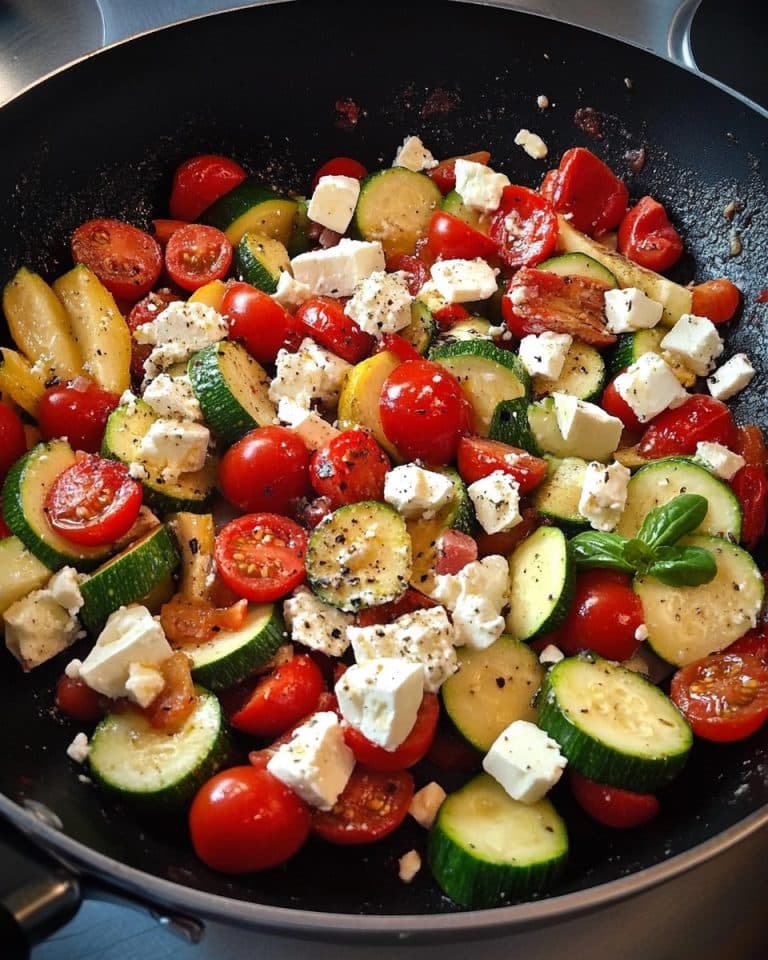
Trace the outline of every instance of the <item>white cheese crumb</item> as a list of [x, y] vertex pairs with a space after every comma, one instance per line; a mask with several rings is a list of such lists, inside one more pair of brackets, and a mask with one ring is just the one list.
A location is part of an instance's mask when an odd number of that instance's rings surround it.
[[435, 781], [431, 781], [414, 794], [409, 809], [410, 814], [424, 829], [430, 829], [436, 818], [440, 807], [446, 797], [446, 792], [441, 785]]
[[83, 732], [78, 732], [66, 750], [67, 756], [74, 761], [83, 764], [88, 757], [90, 750], [90, 745], [87, 735]]
[[514, 141], [516, 145], [522, 146], [525, 152], [532, 158], [538, 160], [543, 159], [548, 155], [548, 150], [547, 146], [540, 136], [524, 128], [518, 131]]
[[420, 870], [422, 865], [421, 857], [414, 848], [399, 858], [399, 877], [405, 883], [411, 883]]

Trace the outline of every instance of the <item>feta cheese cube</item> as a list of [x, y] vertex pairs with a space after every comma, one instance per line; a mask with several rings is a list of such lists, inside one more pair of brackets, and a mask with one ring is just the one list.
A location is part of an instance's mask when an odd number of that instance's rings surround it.
[[129, 679], [131, 664], [142, 664], [146, 666], [156, 666], [171, 656], [173, 652], [158, 621], [154, 619], [148, 609], [139, 605], [134, 604], [121, 607], [110, 615], [94, 646], [80, 667], [80, 678], [92, 689], [113, 699], [129, 695], [125, 685]]
[[287, 310], [292, 313], [312, 296], [311, 288], [306, 284], [298, 281], [286, 270], [282, 270], [279, 276], [276, 290], [271, 296]]
[[539, 653], [539, 662], [545, 666], [551, 666], [561, 661], [564, 657], [563, 653], [555, 644], [549, 644]]
[[148, 706], [163, 689], [165, 682], [162, 672], [154, 666], [150, 666], [140, 663], [130, 663], [128, 673], [128, 677], [125, 683], [125, 691], [128, 698], [143, 708]]
[[649, 298], [646, 293], [638, 288], [628, 288], [607, 290], [604, 295], [605, 309], [608, 330], [612, 333], [618, 334], [656, 327], [663, 313], [663, 305]]
[[448, 476], [421, 467], [414, 463], [408, 463], [394, 468], [385, 475], [384, 488], [384, 499], [406, 518], [430, 517], [453, 500], [455, 495], [454, 485]]
[[390, 752], [400, 746], [413, 729], [423, 697], [424, 675], [422, 665], [397, 658], [374, 658], [363, 663], [350, 666], [339, 679], [334, 688], [342, 715], [345, 721], [364, 735], [367, 739]]
[[309, 450], [315, 451], [325, 446], [341, 432], [317, 413], [288, 399], [284, 398], [278, 402], [278, 416], [279, 420], [293, 430]]
[[439, 809], [446, 797], [446, 791], [436, 781], [431, 781], [414, 794], [409, 809], [410, 814], [424, 829], [430, 829], [435, 821]]
[[506, 175], [496, 172], [483, 164], [457, 157], [455, 164], [456, 189], [465, 205], [480, 212], [489, 213], [497, 210], [501, 202], [504, 187], [510, 185], [510, 180]]
[[161, 373], [146, 386], [143, 395], [144, 400], [159, 417], [171, 419], [201, 421], [203, 417], [200, 405], [195, 395], [189, 378], [186, 374], [176, 377], [172, 377], [166, 373]]
[[628, 485], [631, 471], [616, 460], [608, 466], [592, 460], [587, 466], [578, 505], [579, 513], [588, 520], [592, 528], [605, 532], [614, 530], [626, 505]]
[[756, 373], [755, 369], [745, 353], [737, 353], [718, 368], [712, 375], [707, 378], [707, 384], [710, 394], [717, 399], [725, 401], [744, 389], [751, 381]]
[[394, 161], [393, 166], [403, 167], [414, 172], [419, 172], [435, 168], [439, 163], [424, 145], [419, 136], [407, 136], [397, 151]]
[[422, 865], [421, 857], [417, 850], [412, 849], [398, 859], [399, 872], [398, 874], [401, 881], [405, 883], [410, 883], [418, 873]]
[[720, 478], [729, 481], [746, 463], [744, 457], [733, 452], [723, 445], [713, 442], [699, 441], [696, 448], [696, 459]]
[[84, 635], [75, 619], [54, 597], [50, 589], [39, 589], [11, 604], [3, 614], [6, 647], [20, 663], [24, 670], [28, 671], [52, 658]]
[[587, 460], [596, 459], [601, 460], [609, 458], [618, 448], [623, 428], [622, 421], [608, 414], [598, 406], [564, 393], [554, 392], [553, 397], [557, 426], [563, 438], [569, 445], [570, 455], [580, 457]]
[[459, 259], [439, 260], [431, 268], [431, 277], [440, 295], [449, 303], [461, 303], [488, 299], [497, 292], [496, 276], [499, 270], [494, 269], [484, 260], [477, 258], [473, 260]]
[[522, 146], [525, 152], [533, 159], [544, 159], [548, 153], [548, 149], [546, 144], [540, 136], [522, 127], [516, 135], [514, 141], [516, 145]]
[[356, 322], [363, 331], [374, 336], [380, 336], [385, 333], [393, 333], [407, 326], [411, 321], [411, 306], [413, 299], [408, 287], [407, 274], [402, 271], [390, 273], [383, 271], [376, 271], [356, 284], [353, 295], [344, 308], [344, 313]]
[[535, 724], [520, 720], [509, 725], [494, 742], [483, 760], [483, 767], [504, 789], [514, 799], [527, 804], [537, 803], [558, 782], [567, 763], [560, 751], [559, 745]]
[[323, 711], [316, 713], [308, 720], [295, 729], [290, 741], [281, 745], [268, 762], [267, 769], [278, 779], [293, 790], [307, 803], [321, 810], [330, 810], [345, 787], [355, 765], [355, 756], [345, 743], [342, 729], [335, 713]]
[[459, 668], [454, 643], [454, 629], [443, 607], [438, 606], [403, 615], [392, 623], [367, 627], [347, 627], [347, 636], [359, 664], [373, 659], [395, 657], [413, 663], [421, 664], [424, 672], [424, 689], [428, 692], [437, 692], [444, 681]]
[[310, 649], [316, 650], [333, 657], [343, 656], [349, 645], [346, 628], [354, 623], [354, 615], [348, 614], [323, 602], [307, 587], [302, 586], [296, 589], [291, 597], [285, 600], [283, 606], [283, 615], [292, 640]]
[[162, 418], [154, 421], [142, 439], [138, 449], [138, 459], [152, 465], [155, 470], [160, 471], [165, 479], [170, 480], [177, 478], [182, 474], [202, 469], [205, 464], [210, 437], [208, 428], [196, 422]]
[[507, 560], [503, 557], [492, 555], [465, 565], [456, 575], [437, 575], [430, 591], [430, 597], [445, 605], [451, 612], [456, 645], [465, 645], [472, 649], [486, 649], [505, 631], [505, 619], [502, 613], [509, 600], [509, 569]]
[[681, 361], [698, 375], [703, 376], [713, 369], [715, 359], [723, 353], [724, 345], [716, 327], [709, 318], [684, 313], [661, 341], [661, 348], [669, 352], [672, 356]]
[[501, 470], [496, 470], [487, 476], [469, 485], [467, 492], [474, 505], [478, 522], [487, 533], [496, 533], [512, 529], [522, 520], [519, 508], [519, 483], [513, 476]]
[[66, 749], [67, 756], [75, 762], [81, 764], [85, 762], [89, 755], [90, 751], [90, 745], [88, 737], [83, 731], [76, 734], [73, 740]]
[[556, 380], [562, 372], [566, 357], [573, 341], [572, 335], [560, 334], [549, 331], [545, 331], [540, 334], [533, 334], [523, 337], [519, 345], [518, 354], [520, 360], [530, 376], [539, 375], [547, 379]]
[[359, 241], [343, 238], [338, 244], [330, 248], [303, 253], [292, 259], [291, 266], [295, 280], [308, 286], [313, 294], [340, 297], [351, 296], [357, 283], [374, 272], [385, 270], [385, 259], [383, 249], [380, 242]]
[[677, 407], [686, 401], [689, 395], [680, 383], [672, 369], [660, 355], [650, 352], [642, 355], [614, 380], [614, 386], [619, 395], [627, 404], [640, 422], [644, 423], [653, 418], [666, 409]]
[[65, 566], [58, 571], [50, 578], [47, 587], [56, 602], [66, 609], [70, 616], [75, 617], [85, 603], [80, 590], [80, 581], [78, 573], [73, 567]]
[[308, 410], [314, 400], [329, 408], [336, 405], [345, 378], [352, 365], [316, 344], [311, 338], [304, 338], [295, 354], [284, 349], [279, 350], [276, 359], [276, 374], [268, 390], [270, 399], [278, 405], [285, 399]]
[[228, 327], [224, 318], [210, 306], [199, 302], [175, 301], [163, 310], [151, 321], [136, 328], [133, 335], [137, 343], [154, 345], [154, 349], [145, 364], [145, 371], [149, 378], [176, 363], [184, 361], [202, 349], [228, 336]]
[[353, 177], [338, 175], [340, 176], [322, 176], [314, 190], [307, 209], [309, 219], [341, 235], [346, 231], [351, 221], [360, 193], [360, 181]]

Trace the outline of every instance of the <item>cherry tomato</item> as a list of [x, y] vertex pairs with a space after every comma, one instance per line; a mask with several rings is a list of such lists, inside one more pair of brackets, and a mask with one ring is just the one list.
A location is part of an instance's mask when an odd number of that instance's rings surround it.
[[316, 497], [301, 508], [298, 519], [306, 526], [310, 529], [314, 529], [325, 517], [333, 511], [333, 503], [329, 497]]
[[444, 306], [434, 311], [432, 315], [441, 330], [448, 330], [459, 323], [470, 318], [470, 313], [462, 304], [447, 304]]
[[355, 159], [343, 156], [338, 156], [327, 161], [318, 168], [312, 179], [312, 189], [314, 190], [317, 186], [321, 177], [328, 176], [344, 176], [360, 180], [364, 178], [368, 175], [368, 171], [366, 167]]
[[456, 159], [463, 159], [487, 165], [490, 160], [490, 153], [486, 151], [478, 151], [457, 157], [448, 158], [442, 161], [434, 168], [427, 172], [444, 195], [455, 189], [456, 185], [455, 168]]
[[399, 827], [406, 817], [414, 791], [413, 777], [406, 771], [378, 772], [357, 764], [345, 788], [330, 811], [314, 811], [311, 832], [325, 841], [342, 845], [354, 845], [375, 842], [390, 834]]
[[738, 498], [742, 509], [742, 522], [741, 541], [747, 549], [754, 550], [765, 532], [768, 521], [768, 481], [765, 470], [760, 466], [746, 465], [731, 479], [731, 487]]
[[320, 695], [324, 689], [324, 679], [322, 671], [310, 656], [301, 654], [296, 656], [267, 675], [258, 679], [250, 694], [228, 715], [231, 726], [255, 736], [266, 737], [276, 737], [287, 731], [316, 709]]
[[561, 159], [558, 170], [547, 175], [541, 186], [541, 191], [551, 202], [556, 212], [565, 215], [570, 214], [570, 223], [576, 229], [593, 236], [597, 236], [618, 226], [625, 214], [628, 200], [628, 191], [626, 186], [605, 163], [586, 148], [576, 147], [565, 151]]
[[[140, 326], [153, 321], [157, 315], [171, 303], [178, 301], [181, 298], [166, 286], [150, 293], [134, 305], [127, 317], [126, 322], [132, 333]], [[140, 381], [144, 378], [144, 364], [152, 350], [152, 346], [147, 344], [138, 344], [132, 335], [131, 344], [131, 374], [135, 380]]]
[[493, 555], [509, 556], [516, 547], [540, 526], [544, 521], [535, 509], [528, 507], [523, 507], [521, 511], [522, 520], [510, 530], [491, 534], [480, 531], [475, 538], [480, 558]]
[[657, 416], [645, 431], [638, 445], [638, 452], [641, 456], [653, 459], [676, 455], [695, 454], [698, 442], [706, 441], [719, 443], [731, 449], [736, 442], [736, 426], [731, 411], [723, 402], [704, 394], [695, 394], [682, 405], [673, 409], [667, 409]]
[[658, 799], [652, 794], [634, 792], [598, 783], [583, 776], [572, 769], [570, 773], [570, 784], [574, 797], [581, 808], [596, 821], [606, 826], [619, 829], [630, 828], [644, 825], [654, 818], [660, 809]]
[[679, 669], [671, 678], [670, 697], [690, 724], [694, 734], [704, 739], [722, 742], [740, 740], [750, 735], [762, 726], [768, 714], [768, 666], [757, 656], [747, 653], [722, 652], [700, 659]]
[[422, 287], [430, 278], [430, 270], [428, 265], [422, 257], [412, 254], [399, 254], [392, 254], [387, 258], [386, 265], [387, 272], [394, 272], [401, 271], [406, 273], [409, 290], [412, 296], [416, 296]]
[[546, 460], [532, 455], [525, 451], [502, 442], [480, 437], [463, 437], [459, 440], [457, 452], [457, 466], [462, 479], [469, 484], [485, 478], [494, 472], [501, 471], [513, 477], [519, 483], [521, 495], [528, 493], [537, 487], [545, 478], [548, 468]]
[[323, 347], [350, 363], [356, 363], [368, 356], [373, 348], [375, 340], [371, 335], [361, 330], [355, 321], [344, 313], [344, 304], [337, 299], [323, 296], [310, 298], [297, 309], [293, 319], [293, 327], [302, 337], [306, 336], [310, 337]]
[[737, 435], [733, 450], [744, 458], [748, 465], [759, 466], [764, 470], [768, 470], [768, 447], [765, 441], [762, 429], [754, 423], [737, 427]]
[[443, 366], [423, 359], [404, 363], [393, 370], [382, 386], [379, 404], [382, 425], [385, 435], [409, 459], [421, 459], [432, 464], [445, 464], [454, 460], [460, 437], [471, 430], [471, 408], [457, 380]]
[[245, 765], [230, 768], [215, 775], [202, 786], [193, 800], [189, 814], [189, 826], [193, 846], [198, 857], [210, 867], [224, 873], [238, 874], [267, 869], [286, 861], [300, 849], [308, 837], [312, 820], [309, 808], [294, 792], [262, 767]]
[[74, 380], [48, 388], [40, 400], [37, 413], [39, 430], [45, 439], [66, 438], [74, 449], [96, 454], [101, 448], [106, 421], [119, 402], [119, 398], [116, 394], [103, 390], [92, 381], [79, 377]]
[[27, 450], [26, 437], [23, 423], [14, 409], [7, 403], [0, 401], [0, 483], [4, 479], [10, 468]]
[[141, 711], [153, 727], [171, 734], [180, 730], [195, 708], [196, 700], [194, 685], [191, 675], [191, 661], [183, 651], [176, 651], [158, 666], [163, 676], [164, 685], [160, 692], [148, 706]]
[[412, 360], [420, 360], [421, 356], [411, 343], [397, 334], [391, 333], [385, 333], [377, 342], [374, 352], [378, 353], [386, 350], [393, 354], [401, 363]]
[[161, 219], [152, 220], [154, 236], [161, 248], [164, 249], [174, 232], [183, 227], [188, 226], [187, 221], [171, 219]]
[[605, 387], [602, 395], [601, 404], [605, 412], [621, 420], [626, 429], [639, 432], [643, 430], [644, 426], [629, 405], [617, 391], [614, 377]]
[[225, 277], [231, 266], [233, 253], [232, 246], [224, 233], [215, 227], [198, 224], [188, 224], [175, 231], [168, 241], [165, 251], [166, 270], [173, 281], [184, 290], [193, 291], [214, 280]]
[[72, 718], [87, 724], [95, 724], [104, 717], [110, 708], [110, 701], [89, 687], [83, 680], [71, 678], [64, 673], [58, 681], [55, 694], [55, 705], [63, 713]]
[[73, 260], [88, 267], [112, 294], [129, 302], [135, 302], [147, 294], [155, 285], [160, 275], [163, 264], [162, 252], [158, 243], [150, 234], [125, 222], [112, 219], [93, 219], [79, 226], [72, 235], [71, 246]]
[[175, 171], [169, 205], [171, 218], [188, 221], [196, 220], [206, 209], [222, 196], [236, 187], [246, 179], [246, 172], [238, 163], [226, 157], [215, 155], [201, 155], [186, 160]]
[[691, 311], [694, 315], [707, 317], [716, 325], [729, 321], [737, 312], [741, 299], [741, 295], [738, 287], [726, 278], [717, 278], [693, 286]]
[[439, 700], [435, 694], [425, 693], [420, 706], [414, 726], [404, 741], [392, 752], [372, 742], [354, 727], [347, 725], [344, 729], [345, 742], [352, 750], [357, 761], [372, 770], [383, 772], [390, 772], [407, 769], [421, 760], [427, 753], [434, 737], [440, 713]]
[[631, 657], [636, 651], [640, 642], [634, 634], [643, 622], [643, 613], [639, 598], [633, 591], [630, 576], [618, 572], [602, 569], [595, 569], [582, 571], [577, 575], [574, 596], [568, 616], [558, 630], [558, 646], [569, 656], [583, 650], [589, 650], [608, 659], [622, 661]]
[[307, 535], [303, 528], [287, 517], [267, 512], [247, 514], [227, 523], [216, 536], [214, 557], [220, 578], [239, 596], [257, 603], [268, 602], [283, 597], [302, 582], [306, 574], [304, 562], [307, 545]]
[[121, 537], [131, 529], [138, 515], [142, 502], [142, 485], [131, 477], [126, 466], [118, 461], [108, 460], [92, 455], [84, 456], [62, 472], [53, 483], [46, 498], [45, 508], [48, 521], [55, 531], [73, 543], [88, 546], [108, 545]]
[[434, 569], [436, 575], [454, 575], [458, 573], [468, 564], [478, 559], [478, 547], [474, 538], [457, 530], [447, 529], [440, 537], [437, 544], [437, 554]]
[[768, 668], [768, 630], [765, 623], [749, 631], [723, 651], [724, 653], [745, 654], [756, 657]]
[[432, 257], [443, 259], [471, 259], [478, 258], [488, 259], [496, 254], [496, 242], [490, 237], [451, 214], [437, 209], [432, 215], [428, 229], [427, 249]]
[[281, 305], [266, 293], [244, 282], [231, 283], [224, 295], [221, 305], [221, 312], [227, 320], [231, 339], [241, 341], [250, 355], [262, 363], [274, 363], [278, 352], [286, 344], [292, 329], [291, 317]]
[[618, 229], [618, 246], [619, 252], [641, 266], [659, 272], [666, 271], [678, 261], [683, 252], [683, 243], [681, 237], [670, 222], [665, 207], [650, 196], [644, 196], [624, 216]]
[[358, 611], [356, 615], [356, 625], [363, 627], [391, 623], [400, 617], [420, 609], [428, 609], [435, 606], [437, 602], [412, 588], [408, 588], [403, 595], [393, 601], [373, 607]]
[[504, 188], [499, 209], [492, 218], [489, 230], [490, 237], [497, 243], [500, 258], [510, 267], [530, 266], [545, 260], [553, 252], [558, 232], [557, 216], [550, 202], [539, 193], [524, 186], [511, 185]]
[[290, 429], [280, 426], [257, 427], [240, 439], [226, 451], [219, 464], [219, 486], [226, 500], [246, 512], [261, 512], [288, 513], [294, 501], [311, 493], [309, 473], [310, 455], [302, 440]]
[[318, 495], [327, 497], [335, 508], [342, 505], [367, 500], [384, 500], [384, 479], [390, 468], [390, 461], [371, 434], [362, 429], [350, 429], [342, 432], [312, 454], [310, 465], [310, 479], [312, 486]]

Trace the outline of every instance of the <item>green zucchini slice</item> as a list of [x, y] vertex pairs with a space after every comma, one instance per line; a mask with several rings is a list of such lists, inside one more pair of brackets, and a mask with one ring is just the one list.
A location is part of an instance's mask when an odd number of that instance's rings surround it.
[[557, 379], [551, 380], [538, 375], [533, 378], [533, 394], [537, 398], [557, 392], [570, 394], [588, 402], [596, 402], [603, 390], [606, 379], [606, 368], [604, 360], [598, 351], [590, 345], [575, 339], [566, 355], [562, 371]]
[[575, 566], [566, 537], [558, 527], [541, 526], [515, 549], [509, 560], [510, 572], [510, 609], [506, 623], [508, 632], [520, 640], [530, 640], [555, 629], [565, 618], [570, 608], [575, 581]]
[[290, 261], [287, 249], [284, 244], [265, 235], [253, 232], [245, 232], [235, 248], [235, 272], [244, 281], [270, 294], [276, 291], [281, 273], [290, 269]]
[[537, 265], [537, 269], [543, 270], [554, 273], [560, 276], [581, 276], [600, 281], [614, 288], [619, 286], [615, 275], [603, 264], [593, 257], [584, 253], [574, 252], [560, 255], [549, 259]]
[[420, 301], [414, 300], [411, 306], [411, 322], [404, 328], [398, 331], [398, 335], [411, 344], [417, 352], [423, 356], [427, 354], [435, 336], [436, 330], [436, 324], [428, 307]]
[[238, 245], [243, 235], [248, 232], [254, 232], [279, 241], [286, 246], [292, 239], [298, 204], [296, 200], [278, 193], [260, 182], [249, 179], [225, 194], [211, 205], [201, 216], [201, 221], [223, 231], [234, 247]]
[[354, 216], [354, 229], [361, 239], [381, 242], [386, 256], [402, 253], [409, 254], [415, 252], [417, 240], [426, 235], [433, 212], [440, 207], [442, 197], [439, 189], [429, 176], [400, 167], [394, 167], [372, 173], [362, 181], [360, 194]]
[[[0, 541], [0, 617], [14, 603], [34, 590], [41, 588], [52, 577], [52, 571], [24, 546], [17, 536], [8, 536]], [[2, 620], [0, 620], [0, 631], [2, 628]]]
[[548, 456], [548, 472], [545, 479], [532, 495], [533, 504], [538, 512], [569, 531], [588, 527], [589, 523], [579, 511], [578, 506], [580, 499], [587, 468], [587, 461], [573, 457], [561, 459]]
[[529, 410], [531, 406], [525, 396], [516, 399], [503, 401], [498, 404], [494, 410], [489, 429], [489, 437], [527, 451], [536, 456], [542, 456], [544, 452], [541, 447], [531, 427], [529, 419]]

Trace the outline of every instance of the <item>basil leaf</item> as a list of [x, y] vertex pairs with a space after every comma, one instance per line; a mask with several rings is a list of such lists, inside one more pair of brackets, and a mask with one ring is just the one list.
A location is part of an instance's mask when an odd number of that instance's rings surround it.
[[665, 504], [651, 510], [645, 518], [636, 537], [652, 548], [674, 545], [681, 538], [699, 527], [706, 515], [708, 508], [708, 502], [706, 498], [696, 494], [680, 494]]
[[657, 560], [648, 566], [647, 573], [669, 586], [697, 586], [710, 582], [716, 576], [717, 570], [715, 559], [709, 551], [699, 547], [687, 546], [683, 547], [666, 547], [658, 549]]
[[586, 531], [575, 536], [570, 542], [574, 558], [577, 566], [583, 568], [604, 567], [628, 573], [634, 573], [635, 569], [624, 557], [624, 551], [625, 539], [618, 534], [595, 531]]
[[626, 541], [623, 548], [623, 558], [632, 568], [638, 572], [644, 572], [648, 565], [656, 559], [655, 552], [644, 542], [638, 538], [634, 538]]

